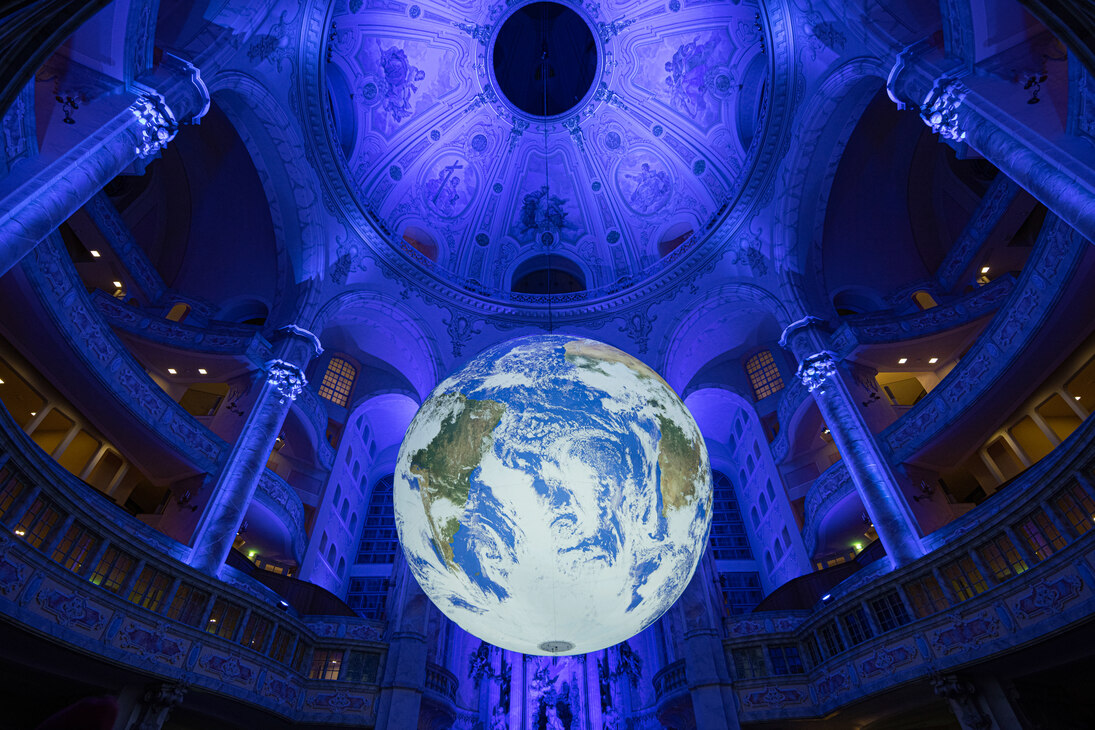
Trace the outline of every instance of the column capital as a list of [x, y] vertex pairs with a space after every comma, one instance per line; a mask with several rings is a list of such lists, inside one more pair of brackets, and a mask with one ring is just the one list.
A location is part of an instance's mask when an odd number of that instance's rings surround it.
[[266, 366], [268, 375], [266, 380], [277, 390], [279, 397], [279, 402], [283, 402], [287, 399], [294, 400], [302, 391], [307, 382], [305, 375], [298, 366], [280, 359], [276, 359], [268, 362]]
[[960, 124], [959, 113], [968, 91], [967, 87], [957, 79], [945, 75], [936, 79], [920, 107], [920, 116], [931, 129], [945, 139], [957, 142], [965, 141], [966, 135]]
[[839, 360], [838, 356], [831, 351], [824, 350], [805, 357], [799, 366], [796, 375], [811, 393], [823, 385], [826, 380], [833, 377], [837, 374], [837, 364]]
[[141, 159], [147, 159], [156, 155], [165, 148], [176, 136], [179, 126], [165, 99], [160, 93], [150, 89], [141, 94], [130, 107], [141, 128], [134, 153]]

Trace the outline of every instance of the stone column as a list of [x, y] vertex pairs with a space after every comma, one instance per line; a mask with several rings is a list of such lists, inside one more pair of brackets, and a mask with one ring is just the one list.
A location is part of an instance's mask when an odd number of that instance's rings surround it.
[[[1086, 238], [1095, 242], [1095, 161], [1088, 157], [1086, 163], [1015, 120], [1011, 115], [965, 83], [966, 73], [958, 68], [948, 75], [946, 59], [928, 57], [939, 52], [924, 41], [900, 53], [887, 81], [887, 91], [899, 107], [918, 109], [924, 121], [944, 139], [968, 145]], [[976, 78], [969, 76], [971, 84], [977, 85]]]
[[797, 374], [813, 396], [829, 429], [866, 510], [895, 568], [914, 560], [924, 554], [915, 520], [882, 449], [869, 429], [852, 395], [836, 355], [827, 349], [827, 338], [819, 328], [823, 321], [815, 317], [807, 317], [788, 326], [780, 340], [780, 345], [791, 350], [800, 364]]
[[392, 623], [387, 657], [377, 705], [376, 728], [417, 728], [426, 674], [426, 663], [429, 601], [404, 563], [399, 561], [394, 569], [398, 574], [399, 597], [395, 604], [401, 607]]
[[217, 478], [207, 505], [195, 531], [189, 564], [215, 576], [229, 553], [292, 402], [307, 383], [302, 371], [312, 357], [322, 352], [317, 337], [299, 327], [289, 326], [277, 332], [283, 338], [276, 348], [278, 358], [270, 361], [257, 398], [250, 410], [243, 428]]
[[726, 656], [718, 626], [719, 621], [713, 611], [707, 589], [713, 582], [708, 566], [701, 563], [682, 596], [679, 603], [685, 626], [684, 639], [685, 671], [696, 727], [706, 730], [739, 730], [740, 726], [726, 660]]
[[17, 173], [6, 180], [0, 191], [0, 276], [11, 269], [42, 240], [88, 201], [91, 197], [136, 160], [154, 156], [173, 139], [180, 123], [196, 123], [209, 109], [209, 93], [193, 64], [167, 53], [163, 61], [151, 74], [134, 83], [139, 95], [132, 103], [66, 153], [44, 167], [28, 168], [21, 178]]

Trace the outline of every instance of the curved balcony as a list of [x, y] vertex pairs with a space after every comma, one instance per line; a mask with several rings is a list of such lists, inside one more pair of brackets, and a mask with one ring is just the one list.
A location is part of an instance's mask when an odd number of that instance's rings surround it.
[[834, 463], [813, 482], [807, 492], [805, 500], [803, 537], [808, 557], [812, 556], [817, 549], [819, 520], [838, 503], [855, 492], [855, 487], [845, 464], [842, 460]]
[[316, 451], [319, 464], [326, 469], [331, 469], [333, 465], [335, 456], [335, 450], [327, 440], [326, 435], [328, 420], [326, 408], [317, 393], [310, 387], [305, 387], [293, 403], [307, 418], [314, 430], [317, 442]]
[[260, 367], [273, 358], [272, 348], [255, 328], [218, 322], [199, 327], [171, 321], [124, 303], [102, 291], [96, 290], [89, 296], [105, 321], [113, 328], [135, 338], [146, 340], [168, 347], [189, 351], [248, 359], [256, 367]]
[[113, 393], [124, 406], [125, 419], [136, 419], [147, 433], [159, 435], [159, 445], [181, 456], [200, 471], [214, 472], [227, 452], [227, 444], [198, 422], [149, 378], [144, 369], [119, 342], [90, 299], [55, 234], [38, 245], [32, 254], [23, 259], [22, 268], [41, 305], [56, 324], [56, 331], [64, 334], [69, 359], [78, 358], [89, 378], [96, 380], [105, 391]]
[[292, 554], [299, 564], [303, 556], [307, 543], [307, 536], [305, 530], [305, 514], [303, 502], [296, 490], [270, 469], [263, 469], [255, 495], [255, 499], [274, 514], [286, 528], [289, 534]]
[[681, 659], [668, 665], [655, 674], [652, 681], [655, 691], [655, 695], [658, 702], [687, 688], [687, 683], [685, 669], [685, 660]]
[[929, 336], [967, 325], [996, 311], [1016, 287], [1016, 279], [1010, 275], [1004, 275], [964, 296], [925, 310], [898, 317], [887, 314], [870, 314], [846, 317], [832, 337], [832, 346], [839, 355], [845, 356], [861, 345], [890, 343]]
[[990, 404], [993, 400], [985, 397], [987, 393], [998, 390], [1001, 382], [1025, 352], [1023, 345], [1048, 334], [1046, 324], [1065, 291], [1080, 271], [1079, 260], [1091, 245], [1056, 218], [1046, 222], [1021, 277], [1007, 300], [970, 350], [940, 384], [896, 422], [881, 432], [881, 439], [892, 453], [894, 464], [906, 461], [926, 444], [933, 442], [959, 419], [967, 417], [976, 406]]
[[[0, 517], [0, 613], [31, 642], [46, 642], [105, 664], [123, 664], [144, 680], [186, 685], [190, 692], [229, 698], [256, 713], [256, 727], [272, 714], [284, 723], [372, 726], [379, 695], [377, 668], [383, 665], [386, 645], [381, 642], [383, 626], [353, 616], [300, 616], [292, 609], [279, 610], [277, 594], [242, 573], [226, 568], [224, 582], [193, 569], [183, 562], [190, 550], [135, 519], [53, 463], [16, 426], [6, 411], [0, 410], [0, 488], [7, 494]], [[349, 652], [339, 680], [308, 679], [308, 657], [315, 646]], [[349, 667], [373, 669], [354, 674]]]
[[455, 705], [457, 701], [457, 693], [459, 685], [459, 681], [457, 677], [442, 666], [427, 662], [425, 685], [426, 690], [435, 694]]
[[806, 400], [811, 398], [809, 391], [796, 376], [784, 389], [778, 405], [777, 415], [780, 426], [779, 432], [771, 445], [772, 456], [776, 463], [781, 463], [787, 456], [789, 449], [789, 438], [791, 422], [795, 414]]
[[[1062, 502], [1077, 490], [1095, 500], [1091, 474], [1095, 471], [1095, 419], [1089, 419], [1062, 445], [976, 509], [925, 538], [925, 546], [934, 551], [896, 572], [885, 573], [886, 561], [877, 561], [828, 591], [828, 597], [805, 616], [800, 612], [757, 612], [727, 628], [726, 651], [758, 645], [797, 643], [819, 647], [819, 662], [804, 674], [737, 679], [734, 683], [743, 723], [775, 722], [820, 717], [903, 683], [928, 680], [933, 676], [1009, 655], [1061, 633], [1088, 625], [1095, 610], [1095, 569], [1095, 530], [1090, 526], [1095, 515], [1063, 512]], [[1016, 557], [998, 564], [985, 555], [986, 546], [1004, 540], [1014, 548]], [[846, 617], [860, 610], [867, 627], [858, 638], [847, 631]], [[953, 567], [960, 561], [976, 567], [976, 577], [960, 577]], [[837, 646], [813, 642], [824, 631], [836, 631]], [[938, 585], [937, 598], [925, 599], [924, 584]], [[1029, 530], [1041, 530], [1048, 542], [1040, 544]]]

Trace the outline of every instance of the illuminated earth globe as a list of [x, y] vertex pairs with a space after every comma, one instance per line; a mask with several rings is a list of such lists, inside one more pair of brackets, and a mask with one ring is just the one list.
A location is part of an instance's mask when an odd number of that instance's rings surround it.
[[394, 506], [400, 541], [409, 564], [422, 589], [450, 619], [487, 643], [528, 654], [576, 654], [594, 651], [626, 640], [657, 620], [679, 598], [701, 558], [709, 533], [712, 497], [709, 460], [701, 433], [679, 397], [653, 370], [624, 352], [596, 341], [561, 335], [537, 335], [515, 339], [487, 350], [438, 385], [414, 417], [400, 449], [395, 475]]

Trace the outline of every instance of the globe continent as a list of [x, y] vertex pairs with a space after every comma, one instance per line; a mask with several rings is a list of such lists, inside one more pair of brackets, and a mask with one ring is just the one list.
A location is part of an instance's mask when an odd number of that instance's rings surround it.
[[406, 559], [421, 588], [446, 615], [470, 633], [494, 645], [529, 654], [578, 654], [597, 650], [626, 640], [654, 622], [676, 601], [693, 574], [704, 549], [710, 528], [712, 493], [708, 456], [700, 430], [675, 392], [649, 367], [622, 351], [595, 341], [561, 335], [538, 335], [515, 339], [487, 350], [438, 385], [409, 425], [396, 465], [394, 499], [396, 523]]

